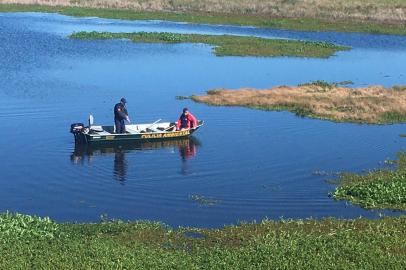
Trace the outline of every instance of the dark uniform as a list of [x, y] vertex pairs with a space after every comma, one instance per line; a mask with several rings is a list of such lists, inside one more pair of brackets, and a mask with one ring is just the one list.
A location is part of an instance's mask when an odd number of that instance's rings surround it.
[[116, 133], [124, 133], [126, 132], [125, 127], [125, 120], [127, 119], [128, 115], [127, 108], [126, 110], [125, 103], [125, 98], [124, 100], [122, 99], [120, 103], [117, 103], [114, 107], [114, 118], [116, 130]]

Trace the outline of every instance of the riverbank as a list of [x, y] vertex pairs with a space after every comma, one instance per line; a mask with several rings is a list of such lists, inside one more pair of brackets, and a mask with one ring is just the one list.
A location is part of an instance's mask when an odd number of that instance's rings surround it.
[[385, 124], [406, 122], [406, 87], [402, 86], [397, 86], [390, 88], [385, 88], [381, 86], [373, 86], [358, 88], [345, 87], [338, 84], [330, 84], [323, 81], [318, 81], [293, 87], [280, 86], [269, 89], [260, 90], [247, 88], [236, 90], [215, 89], [207, 91], [207, 95], [194, 95], [190, 97], [193, 101], [216, 106], [240, 106], [255, 109], [278, 111], [285, 110], [296, 113], [298, 116], [329, 120], [333, 121], [375, 124]]
[[277, 56], [284, 56], [307, 57], [326, 58], [333, 55], [338, 51], [343, 50], [348, 50], [351, 48], [336, 45], [326, 42], [316, 42], [289, 40], [271, 39], [244, 36], [224, 35], [177, 34], [173, 33], [152, 33], [148, 32], [126, 33], [92, 32], [78, 32], [70, 35], [70, 38], [77, 39], [128, 39], [134, 42], [153, 43], [199, 43], [213, 45], [214, 47], [213, 51], [218, 56], [262, 56], [266, 57]]
[[332, 194], [335, 199], [340, 200], [347, 200], [354, 204], [358, 204], [365, 208], [385, 209], [385, 208], [397, 210], [406, 210], [406, 152], [402, 152], [398, 154], [398, 160], [394, 161], [396, 168], [395, 170], [384, 169], [370, 172], [366, 174], [361, 175], [350, 173], [342, 174], [339, 179], [340, 184]]
[[[313, 3], [284, 1], [268, 2], [275, 7], [266, 9], [262, 8], [253, 11], [249, 8], [243, 6], [247, 4], [252, 5], [249, 1], [243, 2], [234, 0], [213, 2], [198, 2], [177, 4], [173, 1], [164, 2], [169, 6], [161, 6], [155, 1], [115, 1], [110, 4], [106, 1], [77, 1], [73, 4], [68, 0], [51, 1], [13, 0], [3, 2], [0, 6], [0, 12], [50, 12], [79, 17], [94, 17], [133, 20], [163, 20], [181, 22], [212, 24], [221, 24], [247, 26], [304, 31], [326, 31], [349, 32], [359, 32], [377, 34], [385, 34], [406, 35], [406, 18], [405, 14], [406, 4], [400, 1], [392, 3], [375, 0], [369, 0], [370, 4], [365, 3], [360, 4], [353, 1], [341, 0], [343, 4], [331, 1], [325, 3], [327, 8], [317, 9]], [[286, 10], [285, 14], [281, 12], [282, 6]], [[260, 2], [266, 5], [267, 2]], [[295, 13], [290, 14], [294, 9]], [[358, 11], [361, 15], [356, 15]], [[226, 7], [235, 7], [231, 9]]]
[[56, 223], [48, 219], [16, 214], [0, 214], [0, 250], [1, 254], [0, 265], [1, 269], [182, 269], [351, 269], [403, 269], [406, 264], [405, 248], [406, 228], [406, 217], [386, 218], [375, 220], [360, 219], [348, 220], [325, 219], [320, 221], [306, 220], [264, 221], [258, 224], [244, 224], [216, 229], [206, 229], [188, 228], [172, 229], [159, 223], [143, 222], [104, 222], [93, 224]]

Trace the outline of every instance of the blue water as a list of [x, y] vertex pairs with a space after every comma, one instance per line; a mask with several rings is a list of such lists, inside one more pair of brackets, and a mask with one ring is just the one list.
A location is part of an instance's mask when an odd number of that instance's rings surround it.
[[[200, 94], [211, 88], [270, 87], [278, 85], [294, 85], [315, 80], [335, 82], [351, 80], [355, 86], [378, 84], [389, 86], [406, 84], [406, 37], [347, 33], [300, 32], [246, 27], [202, 25], [156, 21], [125, 21], [94, 18], [78, 18], [42, 13], [0, 13], [0, 117], [3, 135], [0, 141], [0, 212], [8, 210], [50, 217], [59, 221], [100, 221], [100, 215], [127, 220], [142, 219], [158, 220], [173, 226], [179, 225], [213, 227], [266, 218], [318, 218], [330, 216], [349, 218], [361, 216], [373, 218], [399, 214], [391, 211], [368, 211], [346, 203], [332, 200], [327, 194], [335, 188], [325, 180], [334, 177], [334, 173], [344, 171], [358, 172], [384, 167], [383, 160], [395, 158], [398, 151], [406, 150], [406, 139], [398, 137], [405, 132], [405, 125], [373, 125], [341, 124], [298, 117], [288, 112], [267, 112], [238, 108], [214, 107], [174, 99], [178, 95]], [[247, 57], [215, 57], [210, 46], [198, 44], [137, 44], [123, 40], [89, 41], [67, 39], [70, 33], [84, 30], [124, 32], [144, 31], [252, 35], [264, 37], [328, 41], [352, 47], [351, 51], [340, 52], [327, 59], [317, 59], [286, 57], [265, 58]], [[199, 118], [207, 124], [195, 134], [195, 139], [117, 148], [76, 149], [69, 128], [71, 122], [85, 122], [89, 113], [94, 114], [96, 123], [105, 124], [112, 123], [112, 107], [124, 95], [127, 99], [132, 121], [148, 123], [161, 118], [168, 121], [176, 120], [185, 105]], [[213, 200], [215, 204], [205, 204], [193, 199], [194, 195]], [[327, 172], [332, 175], [317, 175], [317, 171]]]

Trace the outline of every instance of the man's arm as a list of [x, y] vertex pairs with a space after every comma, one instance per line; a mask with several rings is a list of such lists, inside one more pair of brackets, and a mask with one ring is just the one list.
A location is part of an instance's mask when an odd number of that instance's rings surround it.
[[189, 117], [188, 117], [190, 122], [192, 123], [192, 127], [191, 125], [192, 128], [196, 128], [198, 124], [197, 119], [190, 113], [189, 112]]

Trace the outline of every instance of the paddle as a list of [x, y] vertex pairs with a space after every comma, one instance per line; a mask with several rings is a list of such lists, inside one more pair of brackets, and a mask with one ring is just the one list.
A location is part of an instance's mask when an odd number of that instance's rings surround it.
[[175, 125], [171, 125], [173, 126], [169, 126], [169, 127], [164, 129], [164, 131], [167, 131], [177, 126]]

